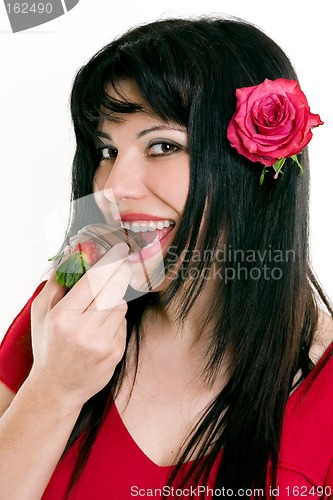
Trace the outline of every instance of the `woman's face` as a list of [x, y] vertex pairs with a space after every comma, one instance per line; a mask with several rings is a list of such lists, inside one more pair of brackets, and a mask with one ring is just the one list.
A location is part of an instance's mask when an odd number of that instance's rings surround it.
[[[123, 80], [118, 83], [117, 90], [128, 99], [144, 106], [144, 111], [119, 116], [120, 121], [101, 120], [98, 128], [107, 138], [100, 136], [100, 161], [94, 176], [94, 197], [107, 222], [115, 222], [140, 234], [148, 243], [140, 253], [134, 254], [128, 258], [132, 272], [131, 285], [134, 289], [146, 291], [151, 289], [147, 275], [152, 276], [153, 271], [163, 266], [163, 259], [174, 238], [184, 210], [189, 188], [189, 162], [187, 130], [178, 124], [165, 121], [153, 114], [143, 99], [134, 81], [130, 80]], [[113, 87], [106, 88], [109, 95], [119, 98]], [[154, 290], [164, 289], [161, 282]]]

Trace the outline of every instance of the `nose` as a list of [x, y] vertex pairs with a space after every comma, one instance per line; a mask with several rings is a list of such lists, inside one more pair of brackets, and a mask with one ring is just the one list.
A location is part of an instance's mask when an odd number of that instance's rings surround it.
[[136, 154], [135, 158], [130, 155], [125, 155], [121, 156], [119, 153], [115, 160], [106, 179], [104, 186], [105, 196], [107, 197], [109, 192], [112, 192], [112, 198], [118, 201], [125, 199], [139, 199], [145, 196], [146, 190], [147, 190], [144, 178], [144, 169], [141, 161]]

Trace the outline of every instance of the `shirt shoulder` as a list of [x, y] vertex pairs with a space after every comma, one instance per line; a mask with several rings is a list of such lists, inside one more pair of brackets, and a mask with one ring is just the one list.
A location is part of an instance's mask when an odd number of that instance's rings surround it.
[[17, 392], [29, 373], [33, 362], [31, 339], [31, 308], [33, 301], [45, 285], [46, 282], [42, 282], [38, 286], [30, 298], [11, 324], [6, 333], [0, 345], [0, 381], [6, 385], [12, 392]]
[[310, 484], [324, 485], [333, 460], [333, 344], [327, 327], [332, 325], [331, 318], [322, 318], [321, 327], [326, 323], [325, 329], [326, 335], [317, 336], [314, 343], [315, 350], [312, 349], [311, 358], [316, 364], [311, 372], [295, 391], [291, 395], [287, 403], [283, 425], [280, 453], [280, 466], [283, 471], [297, 472], [308, 480]]

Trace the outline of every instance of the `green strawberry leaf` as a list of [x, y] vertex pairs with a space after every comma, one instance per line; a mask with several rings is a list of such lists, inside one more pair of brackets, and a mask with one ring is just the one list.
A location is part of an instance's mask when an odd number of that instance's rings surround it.
[[83, 259], [81, 252], [77, 252], [71, 255], [57, 268], [56, 273], [56, 280], [58, 284], [71, 288], [76, 284], [79, 280], [91, 266]]
[[60, 259], [64, 257], [66, 255], [64, 254], [58, 254], [60, 255], [56, 255], [48, 259], [48, 261], [55, 261]]

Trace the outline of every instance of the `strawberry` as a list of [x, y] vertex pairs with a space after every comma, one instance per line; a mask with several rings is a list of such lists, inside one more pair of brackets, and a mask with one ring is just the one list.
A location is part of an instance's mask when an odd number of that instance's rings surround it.
[[[56, 280], [58, 284], [70, 288], [74, 286], [88, 269], [100, 259], [105, 252], [105, 249], [93, 241], [84, 241], [76, 244], [71, 254], [56, 270]], [[58, 255], [48, 260], [57, 260], [65, 255]]]

